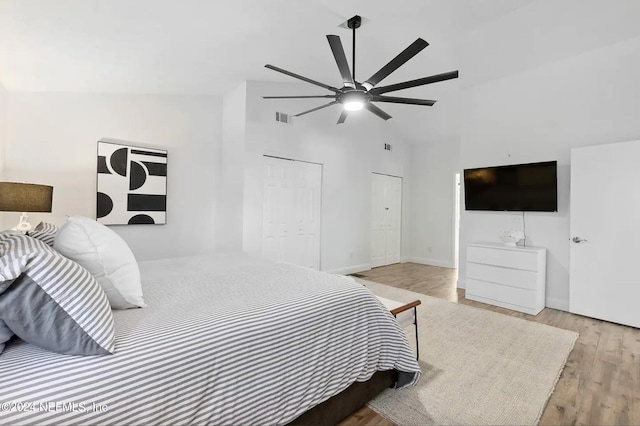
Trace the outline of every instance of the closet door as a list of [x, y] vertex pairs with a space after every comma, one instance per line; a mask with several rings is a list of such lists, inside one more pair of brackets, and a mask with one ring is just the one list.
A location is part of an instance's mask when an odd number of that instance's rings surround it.
[[382, 266], [400, 262], [401, 228], [401, 205], [402, 179], [398, 177], [373, 173], [372, 178], [372, 205], [371, 248], [371, 257], [372, 267]]
[[269, 157], [265, 157], [264, 175], [262, 244], [264, 256], [274, 260], [284, 261], [316, 269], [320, 269], [320, 224], [322, 165]]

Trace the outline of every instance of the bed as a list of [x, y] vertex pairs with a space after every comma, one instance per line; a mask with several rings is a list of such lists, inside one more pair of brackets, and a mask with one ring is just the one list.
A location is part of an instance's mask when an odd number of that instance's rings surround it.
[[298, 421], [315, 407], [330, 407], [333, 396], [369, 392], [372, 381], [399, 387], [415, 385], [420, 375], [420, 369], [401, 329], [391, 315], [367, 289], [351, 279], [240, 254], [221, 254], [142, 262], [140, 268], [147, 308], [113, 311], [116, 334], [115, 354], [106, 356], [80, 356], [60, 355], [20, 341], [12, 341], [0, 356], [0, 423], [5, 424], [232, 424], [285, 424]]

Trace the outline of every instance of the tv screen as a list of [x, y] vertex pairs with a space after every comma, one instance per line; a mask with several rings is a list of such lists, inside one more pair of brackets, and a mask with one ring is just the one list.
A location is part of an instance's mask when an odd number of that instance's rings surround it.
[[490, 167], [464, 170], [465, 210], [506, 211], [533, 211], [552, 212], [557, 211], [557, 161]]

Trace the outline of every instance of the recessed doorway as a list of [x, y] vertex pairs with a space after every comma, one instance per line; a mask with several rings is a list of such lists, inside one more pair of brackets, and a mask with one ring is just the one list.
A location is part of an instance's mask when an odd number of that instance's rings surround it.
[[388, 265], [400, 262], [401, 238], [402, 196], [402, 177], [372, 173], [372, 190], [371, 258], [372, 267]]

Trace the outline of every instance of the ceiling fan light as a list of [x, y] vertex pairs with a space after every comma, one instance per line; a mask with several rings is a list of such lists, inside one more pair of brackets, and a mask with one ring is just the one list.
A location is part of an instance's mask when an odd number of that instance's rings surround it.
[[348, 111], [357, 111], [362, 109], [364, 105], [362, 101], [357, 100], [353, 100], [344, 103], [344, 109]]

